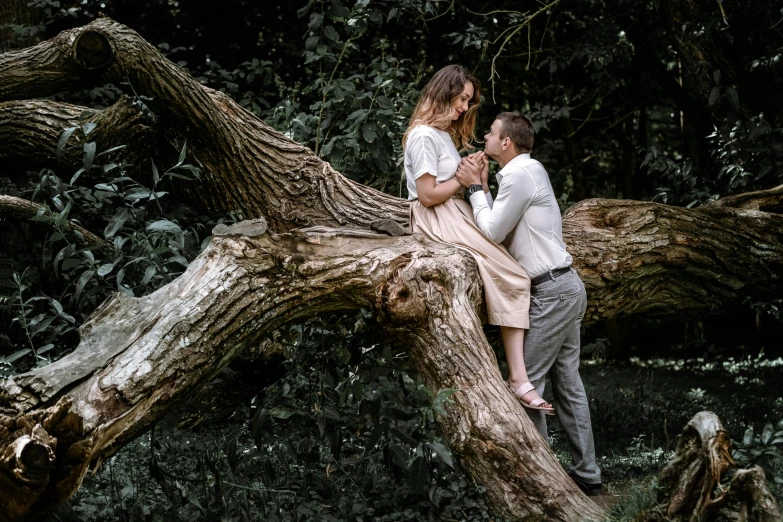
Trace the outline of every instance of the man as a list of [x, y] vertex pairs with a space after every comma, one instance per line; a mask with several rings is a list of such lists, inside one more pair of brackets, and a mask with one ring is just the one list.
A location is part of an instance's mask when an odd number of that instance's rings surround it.
[[[467, 187], [477, 226], [489, 238], [504, 245], [531, 277], [530, 328], [525, 336], [524, 357], [529, 380], [543, 396], [547, 373], [553, 389], [555, 409], [571, 447], [572, 464], [568, 473], [587, 495], [599, 495], [601, 487], [600, 470], [597, 466], [588, 403], [579, 371], [580, 328], [586, 307], [585, 286], [571, 266], [572, 260], [562, 239], [562, 224], [560, 212], [548, 175], [541, 163], [530, 158], [534, 140], [533, 128], [529, 119], [523, 115], [505, 112], [498, 115], [485, 139], [484, 154], [497, 161], [501, 169], [497, 175], [499, 188], [494, 203], [487, 186], [488, 160], [481, 152], [462, 161], [456, 175], [461, 184]], [[548, 441], [544, 415], [539, 411], [525, 409], [538, 430]]]

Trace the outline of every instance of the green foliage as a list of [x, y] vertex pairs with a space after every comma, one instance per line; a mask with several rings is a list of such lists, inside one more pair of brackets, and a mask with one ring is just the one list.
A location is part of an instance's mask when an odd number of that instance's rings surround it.
[[783, 432], [783, 421], [779, 421], [776, 427], [771, 423], [766, 423], [760, 433], [755, 433], [752, 426], [748, 427], [741, 439], [733, 441], [733, 452], [732, 456], [737, 465], [744, 468], [748, 468], [758, 465], [767, 471], [767, 476], [779, 485], [783, 484], [783, 474], [781, 470], [783, 466]]
[[608, 509], [604, 522], [635, 522], [640, 519], [640, 514], [648, 512], [656, 507], [657, 503], [657, 485], [655, 480], [651, 480], [647, 482], [636, 483], [631, 486], [630, 490]]
[[[409, 69], [411, 60], [398, 58], [391, 54], [390, 43], [386, 37], [371, 37], [368, 33], [399, 16], [399, 7], [387, 9], [388, 2], [360, 2], [349, 9], [339, 2], [325, 3], [310, 2], [297, 12], [298, 16], [309, 20], [303, 55], [305, 66], [313, 72], [310, 82], [287, 91], [285, 99], [268, 111], [257, 113], [294, 140], [310, 146], [317, 156], [327, 158], [336, 169], [357, 180], [387, 191], [399, 193], [400, 187], [397, 174], [401, 152], [401, 139], [417, 95], [415, 78]], [[409, 8], [423, 8], [415, 2], [406, 2]], [[361, 48], [362, 44], [370, 45], [371, 52]]]
[[660, 180], [668, 183], [664, 186], [656, 187], [657, 194], [651, 198], [651, 201], [659, 201], [666, 204], [677, 205], [683, 205], [689, 208], [716, 200], [720, 196], [708, 182], [692, 173], [692, 164], [687, 161], [678, 162], [674, 160], [665, 153], [661, 153], [653, 146], [645, 155], [641, 168], [646, 168], [648, 173], [653, 175]]
[[[7, 375], [51, 362], [50, 355], [61, 354], [79, 341], [76, 329], [97, 306], [117, 291], [130, 296], [143, 296], [170, 282], [183, 272], [208, 241], [205, 231], [211, 230], [210, 223], [202, 221], [184, 227], [176, 206], [169, 207], [166, 200], [168, 192], [162, 189], [171, 178], [190, 180], [199, 176], [199, 169], [185, 162], [187, 148], [183, 145], [176, 164], [161, 174], [151, 160], [151, 184], [145, 185], [129, 176], [131, 165], [110, 161], [123, 147], [98, 152], [95, 143], [88, 140], [96, 124], [88, 123], [81, 127], [65, 129], [58, 145], [58, 156], [78, 135], [83, 143], [76, 146], [83, 151], [83, 165], [66, 182], [50, 170], [44, 169], [31, 192], [31, 200], [41, 202], [41, 208], [32, 220], [48, 225], [51, 229], [46, 240], [44, 262], [59, 284], [59, 295], [55, 297], [39, 293], [29, 297], [32, 283], [28, 271], [0, 274], [0, 288], [15, 289], [0, 299], [0, 321], [7, 324], [2, 341], [8, 344], [11, 353], [2, 359], [2, 371]], [[106, 220], [102, 236], [107, 245], [86, 244], [82, 234], [70, 226], [70, 222], [100, 222]], [[76, 183], [87, 178], [100, 182], [87, 186]]]

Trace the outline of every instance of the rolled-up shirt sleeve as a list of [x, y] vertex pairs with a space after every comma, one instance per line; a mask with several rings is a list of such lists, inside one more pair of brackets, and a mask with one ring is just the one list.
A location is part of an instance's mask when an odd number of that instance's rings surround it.
[[497, 196], [492, 204], [490, 198], [482, 191], [472, 194], [470, 198], [476, 224], [481, 231], [490, 239], [500, 244], [517, 225], [519, 221], [532, 202], [536, 194], [537, 187], [527, 172], [524, 170], [506, 175], [499, 188]]

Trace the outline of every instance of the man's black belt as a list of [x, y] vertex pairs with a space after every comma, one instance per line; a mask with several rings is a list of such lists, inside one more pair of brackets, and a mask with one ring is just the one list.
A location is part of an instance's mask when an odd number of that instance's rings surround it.
[[568, 267], [557, 268], [544, 273], [531, 279], [531, 285], [536, 286], [548, 281], [554, 280], [558, 277], [571, 271], [570, 266]]

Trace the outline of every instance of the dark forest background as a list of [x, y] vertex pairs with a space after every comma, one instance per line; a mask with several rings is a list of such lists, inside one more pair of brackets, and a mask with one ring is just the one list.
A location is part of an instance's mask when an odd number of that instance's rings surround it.
[[[90, 21], [101, 12], [134, 29], [204, 84], [225, 92], [275, 128], [311, 149], [348, 177], [403, 198], [400, 140], [421, 88], [437, 69], [452, 62], [462, 64], [481, 78], [482, 105], [477, 133], [480, 139], [499, 111], [522, 111], [533, 120], [537, 134], [534, 154], [547, 168], [563, 209], [585, 198], [626, 198], [692, 207], [732, 194], [774, 187], [783, 183], [783, 63], [783, 8], [774, 1], [461, 1], [390, 0], [265, 2], [232, 0], [30, 2], [0, 1], [0, 52], [18, 49]], [[248, 358], [230, 368], [200, 396], [109, 462], [56, 519], [136, 520], [200, 518], [218, 520], [341, 520], [490, 519], [478, 488], [466, 481], [439, 437], [434, 418], [449, 392], [425, 390], [407, 361], [380, 337], [370, 316], [317, 317], [279, 332], [277, 372]], [[647, 478], [659, 470], [676, 445], [676, 435], [697, 407], [717, 410], [736, 436], [739, 462], [763, 461], [773, 482], [780, 481], [783, 403], [771, 383], [780, 376], [782, 298], [773, 295], [761, 301], [747, 299], [713, 317], [619, 318], [587, 328], [584, 338], [585, 371], [605, 478], [629, 502], [617, 508], [618, 519], [652, 498]], [[240, 212], [222, 216], [199, 216], [170, 196], [138, 181], [154, 176], [199, 176], [198, 168], [157, 158], [134, 165], [103, 162], [100, 151], [85, 149], [85, 160], [103, 170], [104, 180], [49, 170], [31, 172], [21, 164], [0, 165], [0, 193], [35, 200], [101, 234], [123, 253], [109, 264], [70, 247], [58, 233], [4, 223], [0, 233], [0, 369], [6, 376], [52, 360], [78, 343], [77, 326], [113, 291], [142, 296], [176, 277], [207, 243], [214, 224], [242, 219]], [[126, 94], [145, 107], [129, 83], [64, 93], [56, 99], [101, 109]], [[556, 426], [552, 446], [567, 460]], [[127, 179], [121, 190], [107, 181], [121, 175]], [[498, 331], [486, 329], [498, 348]]]

